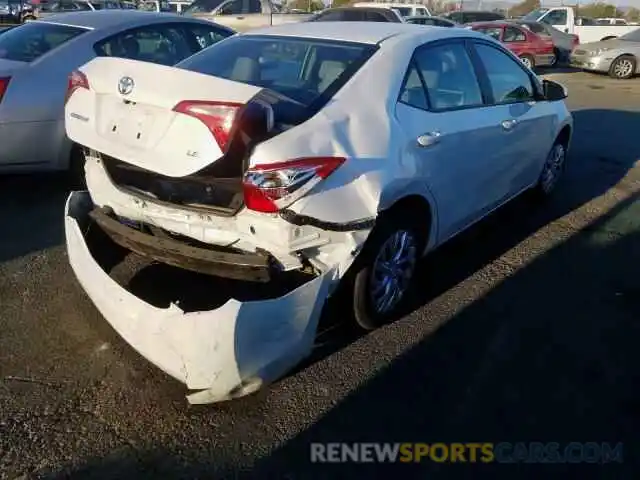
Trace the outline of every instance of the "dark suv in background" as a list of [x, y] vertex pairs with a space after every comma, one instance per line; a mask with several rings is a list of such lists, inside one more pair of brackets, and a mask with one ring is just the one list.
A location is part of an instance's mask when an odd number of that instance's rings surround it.
[[463, 24], [475, 22], [485, 22], [490, 21], [505, 20], [505, 16], [497, 12], [481, 11], [455, 11], [441, 16], [459, 24]]

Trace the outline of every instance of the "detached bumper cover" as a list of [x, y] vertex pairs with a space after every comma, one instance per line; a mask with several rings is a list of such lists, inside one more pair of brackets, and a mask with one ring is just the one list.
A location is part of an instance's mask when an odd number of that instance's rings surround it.
[[155, 365], [193, 390], [202, 390], [187, 397], [191, 403], [211, 403], [245, 395], [282, 376], [309, 354], [313, 345], [318, 320], [336, 273], [332, 269], [279, 298], [252, 302], [240, 302], [232, 299], [219, 308], [209, 311], [186, 313], [173, 304], [167, 309], [157, 308], [148, 304], [127, 291], [110, 278], [93, 257], [84, 238], [81, 227], [88, 221], [88, 214], [93, 207], [88, 192], [72, 192], [65, 205], [65, 230], [69, 261], [80, 283], [99, 311], [118, 333], [137, 351]]

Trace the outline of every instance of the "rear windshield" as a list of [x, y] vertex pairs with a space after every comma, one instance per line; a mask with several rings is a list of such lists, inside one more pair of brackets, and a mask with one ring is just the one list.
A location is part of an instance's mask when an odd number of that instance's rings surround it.
[[176, 67], [270, 89], [310, 107], [324, 103], [367, 61], [377, 48], [371, 45], [290, 37], [239, 35], [226, 39], [179, 63]]
[[25, 62], [32, 62], [39, 58], [43, 55], [56, 48], [75, 37], [87, 31], [81, 28], [68, 26], [51, 24], [40, 22], [30, 22], [5, 32], [0, 37], [0, 59]]

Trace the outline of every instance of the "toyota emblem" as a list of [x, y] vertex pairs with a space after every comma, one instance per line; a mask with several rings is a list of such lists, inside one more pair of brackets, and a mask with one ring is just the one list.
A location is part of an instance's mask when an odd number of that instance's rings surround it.
[[120, 79], [118, 85], [118, 90], [121, 95], [129, 95], [132, 91], [134, 87], [134, 81], [131, 77], [125, 76]]

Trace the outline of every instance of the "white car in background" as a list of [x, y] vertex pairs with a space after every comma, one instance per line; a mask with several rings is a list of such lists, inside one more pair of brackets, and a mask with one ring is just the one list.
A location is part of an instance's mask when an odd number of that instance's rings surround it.
[[70, 72], [97, 56], [118, 56], [171, 65], [234, 33], [231, 29], [207, 21], [166, 14], [158, 14], [133, 10], [106, 10], [59, 14], [18, 26], [0, 34], [0, 173], [69, 170], [75, 180], [83, 176], [82, 164], [83, 156], [80, 148], [75, 148], [65, 135], [64, 124], [64, 105]]
[[[171, 68], [129, 60], [99, 57], [74, 72], [65, 118], [68, 137], [91, 150], [86, 163], [87, 192], [73, 192], [66, 203], [65, 220], [68, 255], [76, 277], [105, 318], [142, 355], [196, 392], [188, 398], [193, 403], [221, 401], [250, 393], [287, 372], [311, 351], [319, 317], [328, 297], [343, 292], [350, 296], [356, 321], [367, 330], [391, 320], [403, 305], [418, 259], [519, 194], [532, 188], [540, 195], [550, 194], [563, 171], [573, 123], [564, 101], [566, 92], [560, 84], [540, 80], [503, 46], [489, 37], [472, 31], [392, 23], [311, 22], [271, 28], [231, 37]], [[216, 284], [216, 277], [277, 286], [294, 277], [304, 276], [277, 296], [231, 299], [214, 309], [186, 309], [175, 297], [167, 309], [155, 306], [113, 280], [99, 258], [110, 244], [170, 265], [211, 275], [211, 294], [230, 283]], [[92, 235], [101, 236], [101, 248]]]

